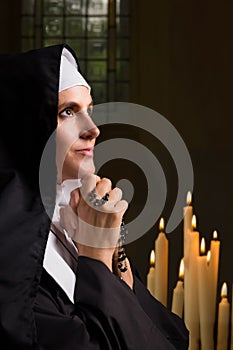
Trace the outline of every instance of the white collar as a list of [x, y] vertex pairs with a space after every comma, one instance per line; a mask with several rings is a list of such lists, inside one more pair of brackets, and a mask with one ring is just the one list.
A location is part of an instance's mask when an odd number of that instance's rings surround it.
[[[70, 198], [70, 193], [76, 188], [80, 187], [81, 183], [79, 179], [73, 180], [65, 180], [61, 185], [57, 185], [57, 189], [56, 202], [54, 213], [52, 221], [53, 223], [59, 231], [56, 233], [61, 234], [59, 238], [50, 231], [47, 243], [44, 257], [43, 266], [45, 269], [54, 279], [60, 286], [64, 291], [72, 302], [74, 302], [73, 296], [76, 280], [76, 271], [77, 265], [78, 251], [71, 238], [67, 234], [65, 230], [61, 227], [60, 222], [60, 208], [69, 204]], [[68, 249], [68, 250], [72, 252], [72, 257], [64, 247], [65, 245]]]

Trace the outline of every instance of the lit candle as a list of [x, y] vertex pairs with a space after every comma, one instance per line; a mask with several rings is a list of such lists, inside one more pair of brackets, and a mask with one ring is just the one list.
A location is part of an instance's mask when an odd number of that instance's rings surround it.
[[149, 271], [147, 275], [147, 287], [150, 292], [154, 297], [155, 293], [155, 254], [154, 250], [152, 250], [150, 256], [150, 267]]
[[182, 318], [183, 314], [184, 295], [183, 281], [184, 275], [184, 263], [183, 259], [181, 259], [179, 271], [179, 279], [177, 282], [176, 286], [173, 291], [172, 307], [171, 311], [176, 314], [181, 318]]
[[183, 222], [184, 226], [184, 232], [191, 232], [193, 230], [192, 226], [193, 208], [191, 204], [192, 202], [192, 193], [189, 191], [187, 194], [186, 200], [186, 204], [187, 204], [184, 208], [183, 212], [184, 220]]
[[186, 230], [184, 233], [185, 238], [184, 261], [184, 268], [185, 266], [184, 275], [184, 320], [187, 327], [190, 333], [189, 342], [189, 350], [199, 350], [199, 315], [198, 292], [198, 285], [197, 258], [199, 255], [199, 232], [195, 231], [196, 227], [196, 217], [197, 216], [193, 215], [192, 220], [192, 226], [193, 230]]
[[221, 302], [219, 303], [218, 314], [218, 322], [217, 343], [217, 350], [227, 350], [228, 346], [229, 327], [230, 311], [230, 305], [227, 298], [227, 284], [224, 282], [222, 286], [221, 293]]
[[211, 289], [209, 271], [211, 255], [210, 250], [206, 257], [205, 252], [205, 239], [202, 237], [200, 250], [201, 252], [201, 256], [197, 257], [198, 269], [198, 286], [199, 296], [198, 294], [199, 302], [200, 325], [200, 329], [201, 349], [204, 350], [214, 350], [214, 323], [212, 319], [211, 309], [212, 307], [212, 301], [210, 297], [211, 295]]
[[164, 220], [165, 219], [161, 218], [159, 225], [160, 232], [155, 242], [155, 253], [156, 261], [155, 284], [155, 297], [165, 306], [167, 306], [168, 272], [168, 241], [164, 232], [163, 233], [164, 227]]
[[191, 232], [193, 231], [192, 222], [193, 213], [192, 198], [192, 193], [189, 191], [187, 194], [186, 201], [186, 205], [183, 210], [183, 214], [184, 220], [183, 220], [184, 244], [184, 258], [186, 254], [186, 250], [188, 249], [187, 235], [186, 234]]
[[212, 306], [211, 311], [212, 309], [212, 318], [214, 322], [216, 318], [216, 307], [217, 291], [218, 281], [219, 263], [220, 245], [220, 241], [216, 238], [218, 238], [218, 235], [216, 229], [213, 233], [213, 238], [211, 241], [210, 249], [211, 253], [210, 268], [210, 274], [211, 282], [210, 280], [211, 286]]

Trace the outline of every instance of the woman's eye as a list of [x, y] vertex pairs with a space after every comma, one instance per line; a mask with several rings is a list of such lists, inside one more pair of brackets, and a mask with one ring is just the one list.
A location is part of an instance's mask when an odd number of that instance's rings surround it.
[[67, 108], [58, 114], [62, 117], [68, 118], [66, 117], [71, 117], [75, 116], [75, 115], [74, 111], [70, 108]]

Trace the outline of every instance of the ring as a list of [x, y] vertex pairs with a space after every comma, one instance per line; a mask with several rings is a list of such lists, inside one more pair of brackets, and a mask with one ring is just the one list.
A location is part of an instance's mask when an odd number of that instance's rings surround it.
[[108, 201], [109, 197], [109, 193], [107, 193], [100, 199], [97, 198], [96, 190], [94, 188], [88, 195], [88, 202], [93, 204], [95, 206], [101, 206], [103, 205]]

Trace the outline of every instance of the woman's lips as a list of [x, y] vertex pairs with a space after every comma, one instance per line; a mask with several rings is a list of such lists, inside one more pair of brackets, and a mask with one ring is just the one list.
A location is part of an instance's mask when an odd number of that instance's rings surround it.
[[88, 148], [84, 149], [76, 150], [76, 153], [81, 154], [87, 156], [93, 157], [93, 148]]

